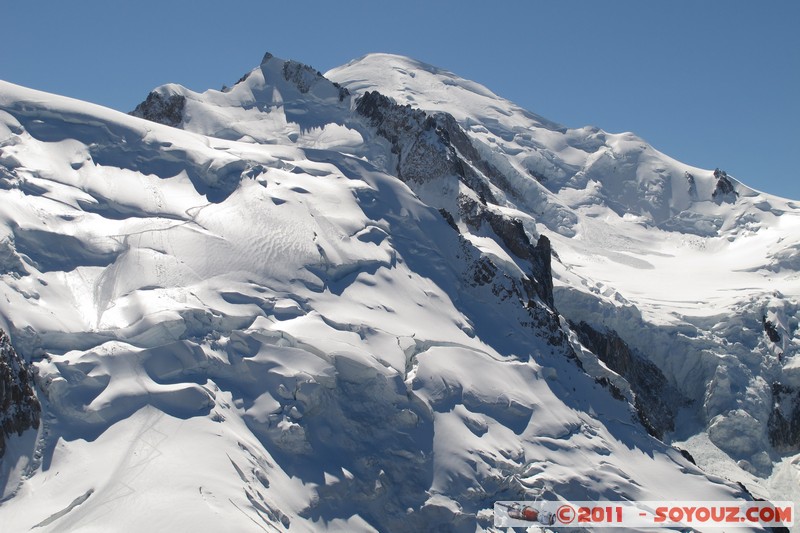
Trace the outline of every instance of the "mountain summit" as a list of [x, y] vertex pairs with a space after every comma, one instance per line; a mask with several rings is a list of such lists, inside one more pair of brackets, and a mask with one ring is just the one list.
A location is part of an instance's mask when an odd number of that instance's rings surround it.
[[797, 498], [800, 441], [799, 208], [794, 202], [755, 191], [720, 169], [702, 170], [674, 161], [632, 134], [612, 134], [593, 127], [569, 129], [524, 110], [475, 83], [407, 58], [375, 53], [326, 73], [270, 55], [232, 86], [198, 93], [172, 83], [153, 90], [130, 115], [0, 82], [0, 323], [14, 347], [2, 351], [19, 377], [35, 376], [35, 385], [1, 403], [0, 421], [19, 411], [31, 415], [8, 434], [0, 468], [0, 521], [11, 530], [151, 529], [264, 531], [473, 531], [493, 528], [492, 506], [498, 500], [732, 500]]

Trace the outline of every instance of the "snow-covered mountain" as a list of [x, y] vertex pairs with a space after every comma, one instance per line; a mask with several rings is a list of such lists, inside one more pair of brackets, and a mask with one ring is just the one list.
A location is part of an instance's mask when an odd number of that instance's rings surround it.
[[724, 172], [693, 168], [670, 159], [631, 134], [610, 134], [595, 128], [567, 129], [519, 108], [475, 83], [405, 57], [372, 54], [327, 73], [269, 55], [232, 87], [198, 93], [173, 84], [158, 88], [130, 115], [0, 82], [0, 327], [9, 333], [13, 348], [2, 348], [0, 363], [37, 381], [1, 405], [4, 414], [27, 406], [28, 422], [5, 427], [6, 450], [0, 461], [0, 520], [12, 530], [151, 530], [240, 531], [283, 530], [399, 531], [491, 529], [493, 501], [539, 497], [584, 500], [798, 498], [800, 471], [800, 366], [798, 329], [800, 210], [795, 203], [752, 190]]

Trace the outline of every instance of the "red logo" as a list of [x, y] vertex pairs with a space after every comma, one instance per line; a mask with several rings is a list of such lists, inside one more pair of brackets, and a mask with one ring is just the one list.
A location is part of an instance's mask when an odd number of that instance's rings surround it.
[[575, 511], [571, 506], [567, 505], [562, 505], [557, 509], [556, 515], [559, 521], [564, 524], [568, 524], [574, 521], [576, 515]]

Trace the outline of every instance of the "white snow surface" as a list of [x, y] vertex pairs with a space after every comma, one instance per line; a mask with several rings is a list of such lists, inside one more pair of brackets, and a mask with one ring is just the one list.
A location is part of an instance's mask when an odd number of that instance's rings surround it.
[[[351, 93], [290, 62], [294, 83], [283, 76], [287, 63], [271, 56], [231, 90], [196, 93], [172, 84], [156, 90], [188, 99], [181, 129], [155, 124], [105, 108], [0, 82], [0, 326], [9, 331], [16, 349], [34, 362], [45, 414], [40, 430], [12, 438], [0, 465], [0, 523], [10, 531], [260, 531], [489, 530], [493, 501], [545, 497], [578, 500], [724, 500], [744, 497], [733, 481], [743, 481], [754, 494], [798, 501], [796, 456], [781, 457], [768, 446], [765, 431], [774, 380], [800, 387], [798, 326], [800, 211], [795, 203], [749, 189], [735, 180], [736, 201], [711, 197], [717, 180], [711, 171], [688, 167], [663, 155], [632, 134], [610, 134], [595, 128], [570, 130], [529, 113], [474, 83], [407, 58], [376, 53], [325, 74]], [[669, 446], [647, 435], [627, 402], [619, 401], [535, 330], [518, 302], [498, 298], [487, 287], [466, 284], [473, 260], [488, 256], [509, 279], [520, 279], [519, 266], [493, 235], [465, 234], [463, 242], [437, 211], [446, 193], [412, 189], [394, 176], [395, 156], [353, 109], [357, 95], [371, 89], [424, 110], [452, 113], [484, 158], [505, 174], [511, 187], [497, 206], [553, 240], [557, 309], [566, 318], [616, 330], [629, 344], [650, 358], [693, 403], [671, 439], [696, 454], [703, 472]], [[782, 344], [770, 343], [761, 326], [762, 315], [778, 326]], [[690, 194], [686, 172], [693, 176], [696, 191]]]
[[[391, 54], [371, 54], [325, 74], [355, 93], [376, 90], [404, 104], [452, 114], [469, 133], [478, 150], [504, 172], [518, 196], [508, 195], [511, 205], [535, 217], [538, 231], [549, 236], [559, 259], [553, 262], [557, 309], [568, 318], [617, 331], [626, 342], [654, 361], [688, 398], [696, 402], [700, 427], [719, 429], [710, 433], [712, 442], [740, 460], [763, 463], [773, 382], [800, 386], [800, 338], [798, 324], [800, 305], [800, 203], [752, 190], [732, 178], [737, 197], [713, 196], [717, 180], [712, 171], [695, 168], [671, 159], [630, 133], [612, 134], [593, 127], [567, 129], [524, 110], [479, 85], [432, 66]], [[781, 342], [772, 344], [762, 330], [762, 316], [778, 327]], [[759, 491], [767, 481], [754, 481], [751, 476], [719, 471]], [[791, 464], [792, 460], [772, 451], [772, 463]], [[800, 488], [790, 491], [793, 501], [800, 501]], [[747, 433], [746, 439], [730, 439], [736, 433]], [[758, 473], [767, 478], [771, 467], [767, 466]]]

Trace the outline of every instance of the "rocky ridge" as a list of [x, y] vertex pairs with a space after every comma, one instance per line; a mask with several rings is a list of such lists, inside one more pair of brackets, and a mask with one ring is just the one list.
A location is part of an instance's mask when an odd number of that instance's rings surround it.
[[14, 349], [7, 334], [0, 329], [0, 458], [4, 455], [6, 444], [6, 438], [13, 435], [21, 435], [25, 430], [38, 428], [40, 419], [41, 407], [34, 391], [34, 373], [30, 366]]

